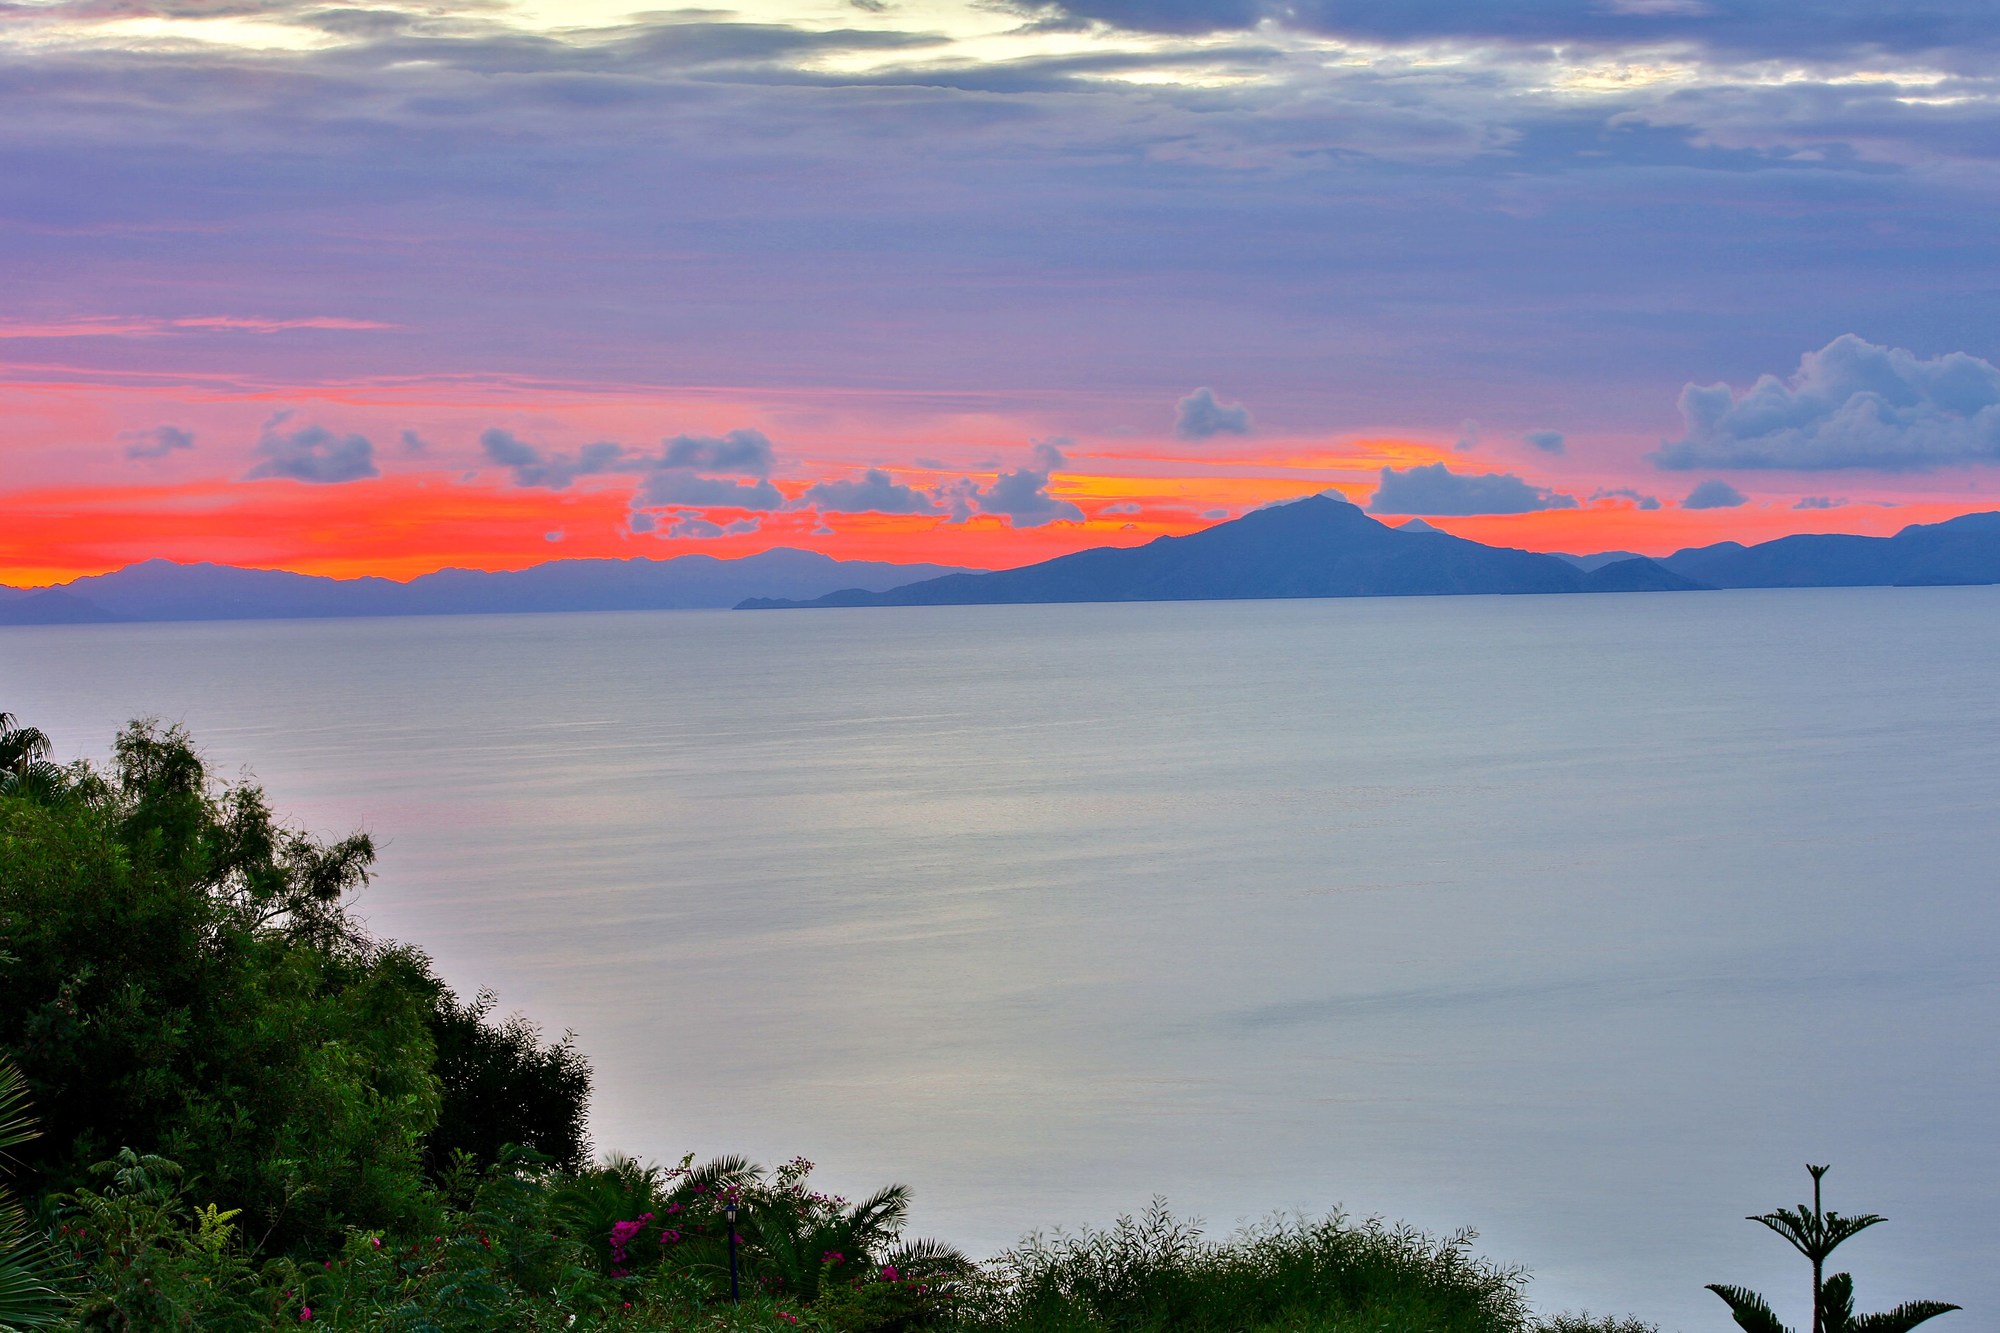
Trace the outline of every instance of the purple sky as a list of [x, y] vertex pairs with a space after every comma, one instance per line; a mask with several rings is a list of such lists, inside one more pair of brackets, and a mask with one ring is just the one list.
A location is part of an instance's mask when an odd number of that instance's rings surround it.
[[[885, 478], [929, 498], [888, 546], [944, 559], [951, 494], [994, 525], [987, 564], [1105, 539], [1114, 504], [1139, 505], [1146, 534], [1328, 484], [1368, 501], [1381, 468], [1445, 467], [1444, 515], [1506, 487], [1574, 498], [1600, 529], [1522, 530], [1522, 541], [1671, 546], [1698, 527], [1686, 499], [1714, 479], [1749, 501], [1728, 519], [1753, 538], [1868, 501], [1916, 516], [1990, 506], [2000, 437], [1998, 5], [1659, 0], [1493, 4], [1080, 0], [1073, 7], [817, 0], [645, 14], [598, 2], [377, 4], [0, 2], [0, 503], [101, 526], [199, 494], [248, 524], [283, 487], [356, 483], [395, 513], [418, 483], [507, 500], [534, 489], [480, 446], [498, 428], [552, 456], [613, 440], [630, 463], [589, 482], [609, 495], [573, 532], [603, 542], [740, 524], [807, 545], [758, 511], [689, 504], [628, 525], [648, 494], [636, 451], [753, 428], [775, 442], [767, 477], [794, 511], [812, 484]], [[46, 526], [0, 554], [16, 574], [114, 564], [111, 547], [57, 551]], [[1244, 426], [1175, 431], [1176, 405], [1204, 386]], [[1042, 514], [1006, 510], [1008, 473], [1041, 477]], [[372, 472], [323, 467], [322, 451], [365, 438]], [[830, 549], [847, 549], [841, 510], [810, 510]], [[133, 539], [186, 555], [186, 532]], [[304, 460], [272, 463], [273, 432]], [[326, 567], [337, 542], [291, 560]]]

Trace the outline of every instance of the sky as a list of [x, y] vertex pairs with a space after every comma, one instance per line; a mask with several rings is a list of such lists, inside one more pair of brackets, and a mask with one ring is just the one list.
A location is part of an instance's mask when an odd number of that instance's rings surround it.
[[1268, 503], [1333, 489], [1380, 515], [1526, 549], [1648, 552], [1811, 530], [1877, 533], [2000, 505], [2000, 4], [1992, 0], [1295, 0], [747, 0], [737, 8], [641, 9], [618, 0], [273, 1], [0, 0], [0, 583], [48, 584], [154, 557], [402, 579], [442, 567], [511, 568], [572, 556], [742, 555], [781, 545], [861, 558], [1000, 567], [1193, 530]]

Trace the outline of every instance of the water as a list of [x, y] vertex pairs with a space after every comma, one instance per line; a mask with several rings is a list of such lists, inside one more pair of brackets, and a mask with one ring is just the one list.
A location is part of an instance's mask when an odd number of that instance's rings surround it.
[[989, 1252], [1031, 1228], [1105, 1221], [1159, 1193], [1220, 1231], [1279, 1209], [1376, 1211], [1435, 1230], [1477, 1226], [1483, 1253], [1532, 1268], [1537, 1306], [1631, 1312], [1687, 1331], [1730, 1326], [1707, 1281], [1759, 1286], [1799, 1320], [1805, 1265], [1743, 1215], [1805, 1198], [1804, 1161], [1832, 1161], [1830, 1204], [1892, 1218], [1847, 1248], [1864, 1310], [1918, 1296], [1961, 1301], [1957, 1327], [1988, 1327], [2000, 1295], [1985, 1229], [1994, 1199], [2000, 765], [2000, 588], [1937, 588], [1619, 596], [495, 617], [0, 630], [0, 704], [52, 732], [65, 754], [99, 754], [127, 716], [184, 720], [224, 772], [253, 767], [279, 807], [328, 834], [366, 826], [383, 842], [380, 877], [361, 907], [377, 931], [429, 947], [448, 977], [577, 1034], [598, 1070], [597, 1142], [659, 1159], [736, 1150], [770, 1161], [803, 1152], [849, 1194], [896, 1179], [916, 1189], [918, 1230]]

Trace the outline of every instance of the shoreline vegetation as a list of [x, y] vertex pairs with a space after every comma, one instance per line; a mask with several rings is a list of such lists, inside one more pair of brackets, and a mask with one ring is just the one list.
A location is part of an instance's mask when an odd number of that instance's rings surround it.
[[[551, 1042], [524, 1017], [496, 1018], [493, 995], [456, 996], [417, 948], [373, 938], [344, 905], [368, 879], [375, 849], [365, 833], [329, 842], [282, 823], [253, 782], [219, 783], [183, 729], [137, 721], [118, 735], [109, 764], [53, 765], [43, 733], [0, 715], [0, 1330], [248, 1330], [305, 1325], [368, 1330], [818, 1329], [831, 1333], [1272, 1330], [1389, 1333], [1651, 1333], [1636, 1319], [1535, 1315], [1524, 1272], [1476, 1256], [1470, 1231], [1441, 1238], [1346, 1215], [1275, 1220], [1215, 1241], [1161, 1203], [1100, 1229], [1034, 1235], [985, 1262], [905, 1233], [909, 1193], [893, 1185], [857, 1202], [816, 1190], [803, 1158], [767, 1170], [735, 1156], [663, 1167], [593, 1152], [585, 1126], [592, 1074], [569, 1035]], [[730, 1251], [741, 1268], [741, 1304], [730, 1301]]]

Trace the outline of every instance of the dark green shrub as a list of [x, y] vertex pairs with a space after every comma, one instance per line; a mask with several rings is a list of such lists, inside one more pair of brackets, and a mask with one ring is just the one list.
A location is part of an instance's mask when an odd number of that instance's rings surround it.
[[585, 1118], [591, 1083], [590, 1069], [569, 1036], [545, 1046], [538, 1028], [518, 1014], [501, 1023], [490, 1020], [496, 997], [484, 990], [471, 1001], [462, 1001], [440, 985], [429, 1026], [436, 1053], [435, 1071], [440, 1084], [441, 1100], [437, 1121], [425, 1144], [425, 1160], [435, 1173], [461, 1152], [490, 1165], [510, 1145], [528, 1148], [561, 1169], [582, 1169], [590, 1152]]
[[[182, 730], [140, 722], [119, 735], [108, 770], [71, 772], [63, 800], [0, 791], [0, 949], [18, 960], [0, 971], [0, 1046], [22, 1069], [48, 1132], [22, 1164], [24, 1184], [39, 1193], [87, 1186], [90, 1164], [132, 1146], [177, 1161], [204, 1198], [238, 1210], [265, 1253], [334, 1242], [346, 1227], [420, 1228], [437, 1208], [423, 1168], [463, 1149], [491, 1164], [511, 1134], [560, 1162], [580, 1159], [588, 1069], [568, 1042], [544, 1048], [526, 1023], [491, 1024], [485, 1001], [458, 1002], [417, 951], [371, 941], [342, 907], [346, 895], [366, 882], [374, 850], [365, 834], [329, 843], [278, 823], [255, 785], [214, 783]], [[440, 1070], [439, 1037], [450, 1047]]]

